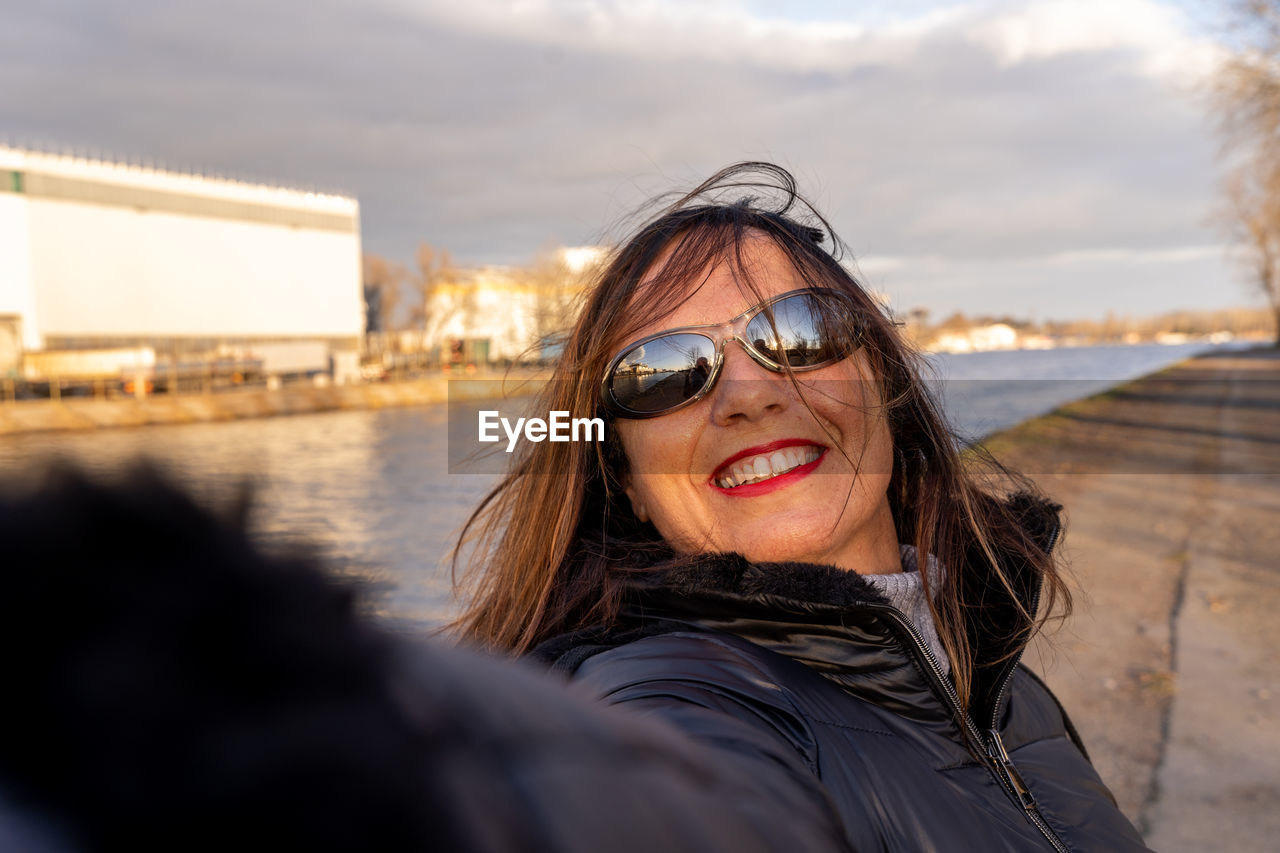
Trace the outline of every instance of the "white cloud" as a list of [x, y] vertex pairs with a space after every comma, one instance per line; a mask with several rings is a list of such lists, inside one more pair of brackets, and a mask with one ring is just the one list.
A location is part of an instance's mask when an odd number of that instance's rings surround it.
[[522, 263], [549, 245], [594, 243], [626, 231], [625, 215], [653, 193], [692, 186], [728, 162], [764, 158], [788, 167], [849, 246], [868, 282], [910, 304], [1087, 314], [1109, 307], [1239, 301], [1243, 290], [1221, 286], [1237, 276], [1208, 220], [1216, 190], [1212, 128], [1176, 77], [1204, 43], [1183, 16], [1153, 1], [974, 0], [921, 14], [922, 1], [851, 4], [812, 0], [805, 20], [782, 20], [761, 0], [680, 4], [665, 0], [442, 4], [433, 0], [228, 0], [229, 8], [139, 0], [104, 27], [91, 0], [22, 6], [0, 34], [0, 71], [23, 84], [6, 103], [6, 131], [294, 183], [341, 187], [360, 196], [366, 246], [401, 260], [422, 240], [450, 249], [462, 263]]
[[982, 265], [1011, 264], [1023, 267], [1089, 265], [1135, 265], [1178, 264], [1186, 262], [1220, 259], [1228, 256], [1231, 248], [1224, 244], [1206, 244], [1171, 248], [1147, 249], [1115, 248], [1085, 248], [1061, 251], [1043, 255], [977, 258], [971, 257], [951, 257], [934, 254], [924, 255], [867, 255], [856, 259], [857, 269], [866, 275], [879, 276], [926, 268], [941, 270], [966, 265]]
[[1218, 244], [1144, 250], [1107, 248], [1103, 249], [1086, 249], [1057, 252], [1040, 259], [1042, 263], [1058, 266], [1066, 265], [1106, 263], [1120, 265], [1174, 264], [1211, 259], [1220, 259], [1227, 256], [1228, 246]]
[[1195, 80], [1215, 65], [1220, 52], [1209, 40], [1191, 35], [1183, 11], [1156, 0], [1039, 0], [1028, 3], [982, 2], [940, 7], [922, 13], [877, 19], [870, 25], [859, 20], [856, 4], [841, 19], [796, 21], [757, 15], [735, 0], [695, 3], [676, 0], [495, 0], [390, 0], [432, 21], [464, 31], [559, 49], [641, 58], [690, 58], [725, 63], [746, 63], [778, 70], [835, 73], [873, 65], [901, 65], [916, 59], [932, 40], [959, 40], [979, 48], [1006, 67], [1079, 53], [1124, 52], [1144, 74]]
[[651, 0], [618, 3], [611, 0], [575, 0], [569, 3], [552, 0], [472, 0], [466, 3], [432, 0], [403, 0], [409, 7], [430, 20], [468, 32], [557, 48], [647, 59], [692, 57], [723, 62], [751, 61], [796, 70], [830, 67], [834, 63], [847, 66], [854, 60], [849, 48], [867, 35], [864, 27], [846, 22], [791, 23], [752, 16], [735, 3], [721, 2], [701, 4]]
[[868, 255], [856, 258], [854, 264], [857, 272], [863, 275], [877, 276], [887, 273], [891, 273], [909, 266], [915, 259], [898, 256], [884, 255]]
[[938, 317], [957, 310], [972, 314], [1003, 314], [1049, 317], [1100, 316], [1103, 310], [1114, 310], [1139, 316], [1178, 308], [1208, 308], [1231, 304], [1249, 304], [1254, 296], [1224, 274], [1224, 263], [1232, 258], [1232, 248], [1221, 244], [1143, 250], [1102, 248], [1069, 250], [1045, 255], [970, 257], [935, 255], [902, 255], [861, 258], [864, 282], [887, 294], [896, 311], [926, 304]]
[[1220, 55], [1217, 47], [1207, 39], [1189, 34], [1185, 15], [1173, 6], [1153, 0], [1040, 0], [1010, 8], [995, 15], [972, 23], [967, 28], [969, 37], [986, 46], [1005, 66], [1073, 54], [1119, 51], [1129, 52], [1136, 58], [1140, 69], [1151, 76], [1171, 76], [1183, 80], [1194, 80], [1213, 68]]

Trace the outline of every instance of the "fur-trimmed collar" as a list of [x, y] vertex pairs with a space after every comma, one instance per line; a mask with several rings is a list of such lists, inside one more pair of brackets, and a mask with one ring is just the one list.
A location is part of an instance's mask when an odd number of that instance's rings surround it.
[[828, 565], [795, 562], [751, 563], [738, 553], [719, 553], [699, 556], [648, 576], [635, 586], [643, 599], [645, 592], [660, 588], [679, 597], [695, 597], [725, 595], [747, 598], [767, 597], [775, 601], [792, 601], [802, 605], [844, 608], [862, 604], [888, 604], [887, 600], [860, 574]]
[[[870, 689], [861, 676], [884, 665], [901, 666], [911, 657], [920, 665], [909, 630], [895, 615], [886, 598], [861, 575], [828, 565], [788, 562], [752, 564], [735, 552], [681, 558], [668, 552], [633, 553], [630, 564], [638, 570], [629, 585], [619, 624], [576, 631], [547, 641], [532, 653], [545, 663], [571, 673], [589, 656], [646, 636], [680, 630], [721, 630], [779, 651], [810, 666], [850, 690]], [[1027, 624], [1025, 610], [1034, 610], [1042, 578], [1015, 560], [1003, 566], [1018, 602], [984, 570], [985, 556], [976, 552], [958, 577], [983, 603], [983, 617], [968, 624], [968, 639], [975, 663], [971, 699], [980, 709], [998, 701], [1000, 685], [1016, 660], [1019, 625]], [[1059, 506], [1027, 493], [1006, 499], [1002, 510], [1041, 548], [1049, 551], [1057, 538]], [[861, 645], [877, 659], [874, 667], [852, 652]]]
[[[768, 599], [775, 606], [791, 602], [805, 612], [829, 608], [841, 609], [861, 605], [886, 605], [888, 601], [863, 575], [829, 565], [798, 562], [751, 563], [740, 554], [729, 552], [681, 557], [666, 550], [639, 557], [635, 562], [647, 570], [638, 574], [631, 587], [637, 599], [650, 599], [661, 590], [668, 596], [685, 598], [730, 597], [742, 599]], [[1005, 500], [1003, 509], [1039, 547], [1047, 551], [1052, 549], [1058, 535], [1060, 506], [1030, 493], [1016, 493]], [[1021, 566], [1011, 565], [1004, 568], [1011, 572], [1024, 606], [1030, 604], [1035, 596], [1039, 578], [1028, 575]], [[963, 573], [963, 582], [998, 589], [1004, 584], [991, 582], [984, 571]], [[974, 553], [974, 567], [984, 562], [981, 554]]]

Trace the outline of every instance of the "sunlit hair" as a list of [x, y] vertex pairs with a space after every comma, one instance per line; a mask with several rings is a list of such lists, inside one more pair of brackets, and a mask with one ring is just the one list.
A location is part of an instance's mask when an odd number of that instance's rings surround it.
[[[1070, 610], [1070, 595], [1052, 559], [1037, 545], [998, 491], [1012, 483], [1025, 490], [1028, 485], [980, 454], [966, 450], [946, 422], [922, 377], [924, 362], [877, 303], [840, 262], [846, 250], [823, 217], [799, 195], [792, 175], [771, 163], [739, 163], [664, 206], [613, 253], [592, 285], [536, 410], [602, 414], [599, 380], [613, 356], [654, 318], [669, 314], [698, 286], [716, 264], [729, 263], [742, 287], [760, 296], [743, 259], [744, 245], [763, 236], [784, 252], [807, 286], [831, 288], [848, 295], [861, 328], [861, 351], [875, 379], [894, 448], [894, 469], [888, 495], [899, 539], [937, 557], [948, 570], [928, 597], [962, 702], [967, 706], [973, 685], [975, 644], [995, 647], [1006, 660], [1022, 648], [1045, 620], [1023, 610], [1013, 636], [989, 637], [973, 630], [988, 603], [990, 578], [1012, 592], [1011, 572], [1034, 572], [1043, 579], [1041, 615]], [[608, 429], [606, 442], [521, 442], [511, 468], [468, 519], [454, 554], [454, 570], [469, 598], [454, 628], [465, 638], [484, 646], [520, 653], [559, 633], [616, 622], [627, 585], [640, 573], [678, 561], [652, 526], [637, 520], [623, 491], [628, 464], [614, 430]], [[982, 566], [983, 585], [971, 581], [976, 560]]]

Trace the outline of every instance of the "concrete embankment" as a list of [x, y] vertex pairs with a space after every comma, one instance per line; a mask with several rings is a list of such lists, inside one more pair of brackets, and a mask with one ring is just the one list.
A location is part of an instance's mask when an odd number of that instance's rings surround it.
[[1097, 769], [1154, 848], [1161, 851], [1274, 850], [1280, 829], [1280, 610], [1280, 352], [1269, 350], [1196, 358], [1001, 433], [985, 442], [998, 458], [1030, 475], [1067, 509], [1067, 530], [1061, 545], [1077, 588], [1075, 616], [1029, 652], [1025, 662], [1045, 675], [1077, 723]]
[[397, 382], [319, 387], [298, 385], [275, 390], [258, 389], [206, 394], [155, 395], [142, 399], [127, 397], [104, 399], [66, 397], [61, 400], [24, 400], [0, 403], [0, 435], [25, 432], [72, 430], [221, 421], [350, 409], [372, 409], [444, 403], [450, 399], [483, 399], [530, 392], [544, 374], [530, 372], [481, 374], [471, 377], [438, 376]]

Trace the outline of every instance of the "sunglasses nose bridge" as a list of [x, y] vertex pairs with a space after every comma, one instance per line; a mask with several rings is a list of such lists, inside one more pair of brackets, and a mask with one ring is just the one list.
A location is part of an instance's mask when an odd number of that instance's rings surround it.
[[718, 343], [717, 361], [723, 365], [725, 358], [725, 348], [730, 341], [736, 341], [744, 352], [754, 363], [768, 371], [775, 373], [779, 371], [778, 366], [771, 361], [764, 353], [760, 352], [752, 342], [747, 339], [744, 328], [743, 333], [734, 332], [721, 337]]
[[701, 399], [712, 392], [720, 379], [726, 363], [727, 347], [730, 342], [736, 342], [751, 360], [759, 366], [772, 372], [778, 372], [777, 367], [767, 360], [752, 344], [745, 336], [746, 322], [741, 320], [737, 323], [728, 323], [715, 330], [711, 336], [714, 341], [715, 355], [711, 370], [695, 399]]

